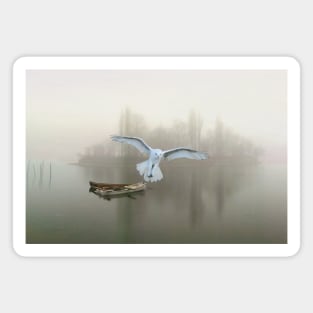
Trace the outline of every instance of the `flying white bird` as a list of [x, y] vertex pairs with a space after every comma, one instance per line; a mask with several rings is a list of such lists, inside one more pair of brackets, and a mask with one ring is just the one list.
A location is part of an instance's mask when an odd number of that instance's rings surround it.
[[163, 177], [159, 164], [162, 159], [168, 160], [172, 160], [180, 158], [186, 158], [198, 160], [203, 160], [208, 158], [208, 154], [205, 152], [200, 152], [192, 149], [181, 147], [169, 150], [163, 151], [159, 149], [154, 149], [147, 145], [142, 139], [137, 137], [117, 136], [111, 136], [112, 140], [117, 142], [130, 144], [136, 148], [142, 153], [146, 154], [149, 156], [148, 160], [137, 164], [136, 167], [139, 173], [144, 176], [144, 180], [150, 182], [155, 182], [161, 180]]

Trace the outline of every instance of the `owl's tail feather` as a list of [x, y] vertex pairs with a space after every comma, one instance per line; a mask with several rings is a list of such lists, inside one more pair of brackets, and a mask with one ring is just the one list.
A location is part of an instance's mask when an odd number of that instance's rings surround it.
[[162, 180], [163, 176], [161, 169], [160, 169], [159, 165], [156, 165], [155, 168], [154, 167], [152, 174], [153, 172], [153, 176], [150, 179], [151, 182], [154, 182]]
[[148, 182], [155, 182], [161, 180], [163, 177], [163, 175], [159, 166], [157, 164], [152, 171], [152, 177], [149, 177], [149, 164], [148, 160], [137, 164], [136, 167], [139, 173], [144, 176], [144, 180]]

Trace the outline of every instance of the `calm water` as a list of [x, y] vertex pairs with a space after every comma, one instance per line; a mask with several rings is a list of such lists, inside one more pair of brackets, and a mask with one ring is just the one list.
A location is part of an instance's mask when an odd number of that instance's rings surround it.
[[108, 200], [103, 199], [89, 191], [89, 180], [102, 182], [125, 183], [142, 181], [134, 166], [124, 166], [85, 167], [61, 164], [52, 164], [50, 173], [49, 163], [43, 164], [41, 172], [39, 163], [29, 162], [27, 177], [27, 208], [26, 212], [27, 228], [27, 243], [287, 243], [287, 218], [286, 167], [281, 165], [234, 165], [210, 164], [186, 160], [176, 160], [175, 162], [163, 163], [161, 167], [165, 178], [159, 183], [149, 183], [146, 191], [132, 196]]

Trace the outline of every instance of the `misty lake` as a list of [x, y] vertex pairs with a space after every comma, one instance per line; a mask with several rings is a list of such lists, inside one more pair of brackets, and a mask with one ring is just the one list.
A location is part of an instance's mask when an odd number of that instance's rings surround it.
[[116, 183], [133, 183], [142, 181], [133, 164], [121, 164], [97, 166], [82, 166], [57, 163], [52, 163], [50, 172], [50, 163], [29, 162], [27, 174], [26, 237], [27, 243], [179, 243], [287, 243], [287, 173], [285, 164], [231, 164], [196, 162], [189, 160], [178, 160], [174, 162], [160, 163], [165, 179], [156, 183], [148, 183], [145, 191], [133, 194], [129, 197], [113, 198], [109, 201], [89, 192], [89, 181]]

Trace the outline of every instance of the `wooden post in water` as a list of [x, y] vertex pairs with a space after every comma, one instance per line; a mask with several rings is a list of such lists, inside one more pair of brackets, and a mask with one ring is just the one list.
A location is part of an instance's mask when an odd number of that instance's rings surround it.
[[35, 182], [36, 178], [36, 169], [34, 163], [33, 166], [33, 177], [32, 186]]
[[52, 173], [52, 166], [50, 161], [50, 163], [49, 178], [49, 189], [51, 187]]
[[26, 172], [26, 188], [28, 188], [29, 182], [28, 184], [29, 176], [29, 170], [30, 166], [30, 162], [28, 159], [27, 163]]
[[39, 180], [39, 186], [41, 187], [43, 182], [43, 178], [44, 164], [44, 160], [40, 165], [40, 173], [39, 177], [40, 175]]

